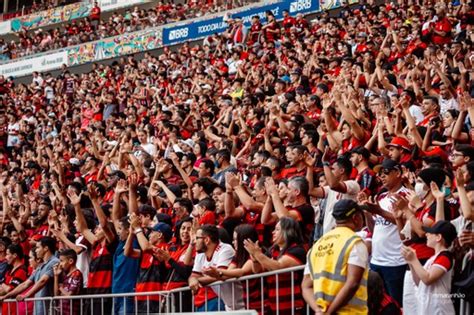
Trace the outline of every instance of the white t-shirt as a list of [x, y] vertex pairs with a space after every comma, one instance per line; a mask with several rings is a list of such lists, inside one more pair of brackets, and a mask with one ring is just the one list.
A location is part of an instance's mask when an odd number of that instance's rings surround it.
[[446, 99], [440, 98], [439, 99], [440, 111], [441, 115], [444, 115], [447, 111], [452, 109], [459, 110], [459, 105], [455, 98]]
[[34, 83], [36, 83], [40, 86], [42, 86], [44, 82], [44, 80], [41, 76], [37, 76], [37, 77], [32, 79], [33, 84]]
[[82, 272], [83, 276], [83, 280], [84, 288], [87, 288], [87, 283], [88, 279], [89, 269], [91, 258], [90, 251], [86, 245], [83, 244], [88, 242], [83, 238], [85, 237], [81, 235], [76, 239], [75, 244], [75, 245], [79, 246], [83, 249], [81, 253], [77, 255], [76, 267]]
[[20, 126], [18, 122], [14, 122], [16, 123], [9, 123], [7, 129], [8, 134], [7, 143], [7, 147], [11, 147], [17, 144], [19, 140], [18, 136], [20, 128]]
[[411, 105], [409, 108], [409, 111], [411, 115], [412, 115], [416, 122], [416, 124], [417, 124], [421, 123], [424, 119], [424, 116], [421, 110], [420, 106], [415, 105]]
[[152, 143], [146, 143], [141, 145], [144, 150], [150, 155], [153, 156], [155, 155], [157, 150], [155, 145]]
[[420, 280], [418, 287], [417, 296], [418, 300], [417, 311], [418, 315], [433, 314], [455, 314], [453, 303], [451, 299], [451, 285], [453, 268], [452, 267], [447, 271], [446, 266], [434, 262], [440, 254], [436, 254], [429, 259], [428, 260], [423, 267], [425, 270], [429, 270], [433, 267], [442, 269], [445, 273], [436, 281], [427, 286]]
[[[235, 254], [235, 252], [232, 246], [225, 243], [219, 242], [213, 254], [212, 258], [209, 261], [204, 253], [197, 254], [195, 260], [193, 268], [193, 272], [201, 274], [204, 272], [202, 271], [211, 267], [222, 268], [228, 268]], [[241, 309], [243, 305], [242, 301], [236, 304], [235, 300], [232, 295], [236, 293], [232, 291], [232, 287], [224, 284], [225, 285], [221, 285], [211, 286], [214, 291], [224, 302], [227, 310], [234, 309]], [[240, 290], [242, 290], [240, 286]]]
[[[380, 266], [392, 267], [406, 265], [406, 261], [401, 254], [402, 243], [397, 226], [377, 214], [374, 218], [375, 222], [372, 238], [372, 250], [371, 263]], [[394, 198], [388, 196], [388, 192], [380, 194], [378, 201], [380, 208], [386, 211], [393, 213], [393, 208]], [[401, 187], [395, 194], [406, 193], [407, 189], [405, 187]]]
[[332, 215], [334, 205], [338, 200], [345, 199], [350, 199], [356, 201], [357, 195], [360, 191], [360, 187], [356, 180], [348, 180], [343, 182], [346, 186], [346, 193], [337, 192], [329, 188], [329, 186], [326, 186], [323, 188], [324, 190], [326, 201], [325, 211], [323, 225], [323, 232], [324, 234], [328, 232], [335, 227], [336, 223], [335, 219]]
[[201, 253], [197, 254], [195, 260], [193, 268], [193, 272], [202, 273], [202, 271], [211, 267], [217, 267], [215, 268], [223, 267], [227, 268], [230, 264], [235, 254], [235, 252], [231, 245], [225, 243], [219, 242], [212, 256], [211, 260], [208, 260], [205, 253]]

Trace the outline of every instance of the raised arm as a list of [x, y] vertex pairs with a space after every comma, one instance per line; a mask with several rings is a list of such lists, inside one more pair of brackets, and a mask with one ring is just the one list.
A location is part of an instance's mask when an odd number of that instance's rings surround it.
[[103, 230], [108, 243], [112, 243], [115, 239], [116, 238], [116, 234], [115, 232], [111, 230], [108, 220], [99, 202], [98, 197], [98, 189], [94, 184], [90, 184], [87, 188], [88, 188], [88, 193], [92, 203], [94, 209], [98, 219], [100, 225], [102, 229]]
[[138, 176], [136, 173], [132, 173], [129, 178], [129, 214], [135, 213], [134, 214], [138, 213], [138, 203], [137, 199], [138, 199], [137, 193], [138, 181]]
[[234, 198], [234, 188], [238, 186], [240, 182], [236, 175], [228, 171], [225, 175], [226, 190], [224, 199], [224, 203], [225, 217], [235, 218], [239, 219], [244, 216], [244, 211], [240, 207], [238, 208], [235, 207]]
[[71, 189], [69, 189], [67, 194], [69, 199], [71, 203], [74, 207], [76, 215], [77, 225], [79, 231], [90, 244], [94, 244], [98, 239], [97, 238], [94, 234], [87, 226], [87, 224], [84, 215], [80, 206], [80, 203], [81, 195], [77, 195], [75, 191]]
[[133, 214], [130, 214], [130, 223], [131, 227], [133, 230], [133, 232], [137, 238], [139, 244], [142, 251], [149, 251], [153, 249], [153, 247], [147, 238], [144, 234], [144, 232], [141, 228], [140, 225], [139, 218], [135, 213], [131, 213]]

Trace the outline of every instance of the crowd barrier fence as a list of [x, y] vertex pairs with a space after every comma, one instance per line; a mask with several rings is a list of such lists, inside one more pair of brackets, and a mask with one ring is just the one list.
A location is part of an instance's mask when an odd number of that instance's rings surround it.
[[[45, 314], [52, 315], [63, 314], [63, 303], [68, 303], [71, 310], [76, 302], [78, 304], [79, 314], [104, 315], [117, 314], [155, 314], [184, 313], [196, 310], [194, 297], [191, 293], [188, 286], [167, 291], [131, 293], [107, 294], [47, 297], [37, 298], [28, 298], [23, 301], [11, 299], [5, 301], [9, 315], [16, 310], [17, 315], [28, 315], [28, 307], [21, 303], [33, 303], [33, 311], [36, 306], [46, 310]], [[269, 309], [265, 292], [270, 289], [266, 282], [266, 278], [275, 276], [276, 308], [276, 315], [280, 315], [279, 302], [279, 277], [285, 274], [290, 274], [291, 284], [291, 315], [300, 314], [295, 307], [295, 298], [294, 289], [302, 284], [295, 282], [296, 273], [303, 273], [304, 265], [235, 278], [213, 283], [209, 285], [220, 300], [225, 301], [225, 308], [219, 302], [217, 311], [236, 311], [249, 309], [251, 293], [255, 290], [260, 290], [259, 312], [262, 314]], [[208, 312], [209, 301], [206, 289], [205, 300], [203, 310]], [[305, 306], [306, 314], [310, 314], [309, 306]], [[258, 287], [251, 288], [251, 281]], [[191, 310], [186, 308], [186, 304], [191, 306]], [[20, 309], [24, 310], [22, 314], [18, 313]]]

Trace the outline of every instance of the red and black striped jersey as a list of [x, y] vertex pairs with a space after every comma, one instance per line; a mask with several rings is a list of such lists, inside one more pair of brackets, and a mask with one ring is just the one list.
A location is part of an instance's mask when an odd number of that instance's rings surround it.
[[[302, 272], [295, 272], [292, 279], [291, 273], [286, 273], [267, 277], [268, 293], [268, 298], [270, 309], [274, 312], [276, 312], [278, 308], [280, 314], [291, 314], [291, 310], [301, 308], [305, 305], [302, 298], [300, 284], [303, 276]], [[283, 256], [288, 256], [296, 260], [300, 265], [306, 263], [306, 251], [301, 245], [293, 244], [286, 249], [280, 252], [280, 250], [275, 246], [266, 254], [273, 259], [277, 260]], [[292, 305], [293, 296], [294, 298], [294, 304]], [[277, 288], [277, 282], [278, 284], [278, 291]]]
[[117, 243], [108, 244], [105, 239], [101, 241], [95, 243], [92, 248], [92, 255], [89, 269], [88, 282], [88, 293], [93, 294], [110, 293], [112, 284], [113, 256]]
[[[153, 292], [162, 290], [162, 285], [166, 279], [167, 271], [166, 265], [157, 258], [154, 254], [153, 250], [149, 251], [142, 252], [139, 275], [137, 279], [136, 286], [136, 292]], [[159, 301], [159, 295], [155, 295], [153, 296], [141, 296], [137, 297], [138, 300], [147, 301], [145, 300]], [[169, 249], [169, 244], [165, 243], [159, 243], [154, 246], [154, 249]]]

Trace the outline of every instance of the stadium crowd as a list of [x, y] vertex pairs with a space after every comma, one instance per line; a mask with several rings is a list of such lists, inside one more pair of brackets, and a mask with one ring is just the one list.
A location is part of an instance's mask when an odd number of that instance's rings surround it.
[[[472, 279], [472, 255], [462, 270], [462, 259], [474, 246], [473, 220], [474, 188], [473, 17], [472, 2], [401, 1], [397, 3], [344, 7], [336, 18], [324, 12], [312, 21], [286, 13], [280, 22], [268, 11], [265, 24], [254, 17], [248, 30], [237, 15], [231, 18], [227, 32], [211, 36], [199, 45], [185, 44], [175, 51], [167, 48], [157, 56], [146, 53], [141, 60], [125, 57], [109, 65], [94, 64], [91, 73], [72, 74], [65, 67], [60, 75], [34, 73], [31, 84], [23, 84], [0, 76], [0, 186], [2, 210], [0, 249], [1, 301], [15, 298], [22, 303], [3, 302], [3, 314], [16, 314], [16, 310], [45, 314], [47, 304], [23, 302], [24, 298], [169, 290], [190, 285], [191, 291], [176, 296], [175, 305], [183, 311], [192, 311], [191, 293], [197, 310], [235, 309], [232, 299], [262, 313], [306, 313], [306, 302], [317, 313], [400, 314], [402, 306], [405, 314], [455, 314], [461, 299], [472, 301]], [[103, 300], [104, 305], [69, 303], [55, 305], [62, 314], [76, 314], [81, 306], [96, 313], [113, 305], [115, 313], [159, 311], [164, 303], [157, 294], [130, 299]], [[305, 272], [266, 277], [262, 288], [259, 280], [242, 283], [241, 291], [223, 288], [219, 298], [212, 282], [306, 264]], [[342, 274], [334, 275], [334, 262], [317, 263], [324, 255], [341, 249]], [[326, 242], [336, 232], [352, 241], [348, 248], [339, 242], [327, 249]], [[315, 274], [327, 275], [321, 283]]]
[[17, 3], [21, 6], [21, 10], [17, 11], [11, 11], [3, 12], [0, 16], [3, 21], [30, 14], [35, 12], [47, 10], [73, 3], [78, 2], [82, 0], [64, 0], [60, 1], [56, 0], [41, 0], [39, 1], [27, 1], [28, 4], [17, 2], [14, 3], [10, 2], [8, 6], [10, 9], [14, 4], [16, 7]]
[[108, 18], [101, 18], [101, 8], [96, 2], [89, 17], [81, 20], [73, 20], [66, 25], [47, 30], [39, 29], [30, 31], [24, 28], [16, 33], [18, 39], [8, 42], [0, 38], [0, 61], [18, 58], [38, 53], [94, 41], [170, 23], [181, 21], [246, 5], [256, 1], [250, 0], [241, 1], [190, 1], [186, 3], [159, 2], [155, 8], [143, 9], [136, 7], [126, 10], [123, 14], [115, 12]]

